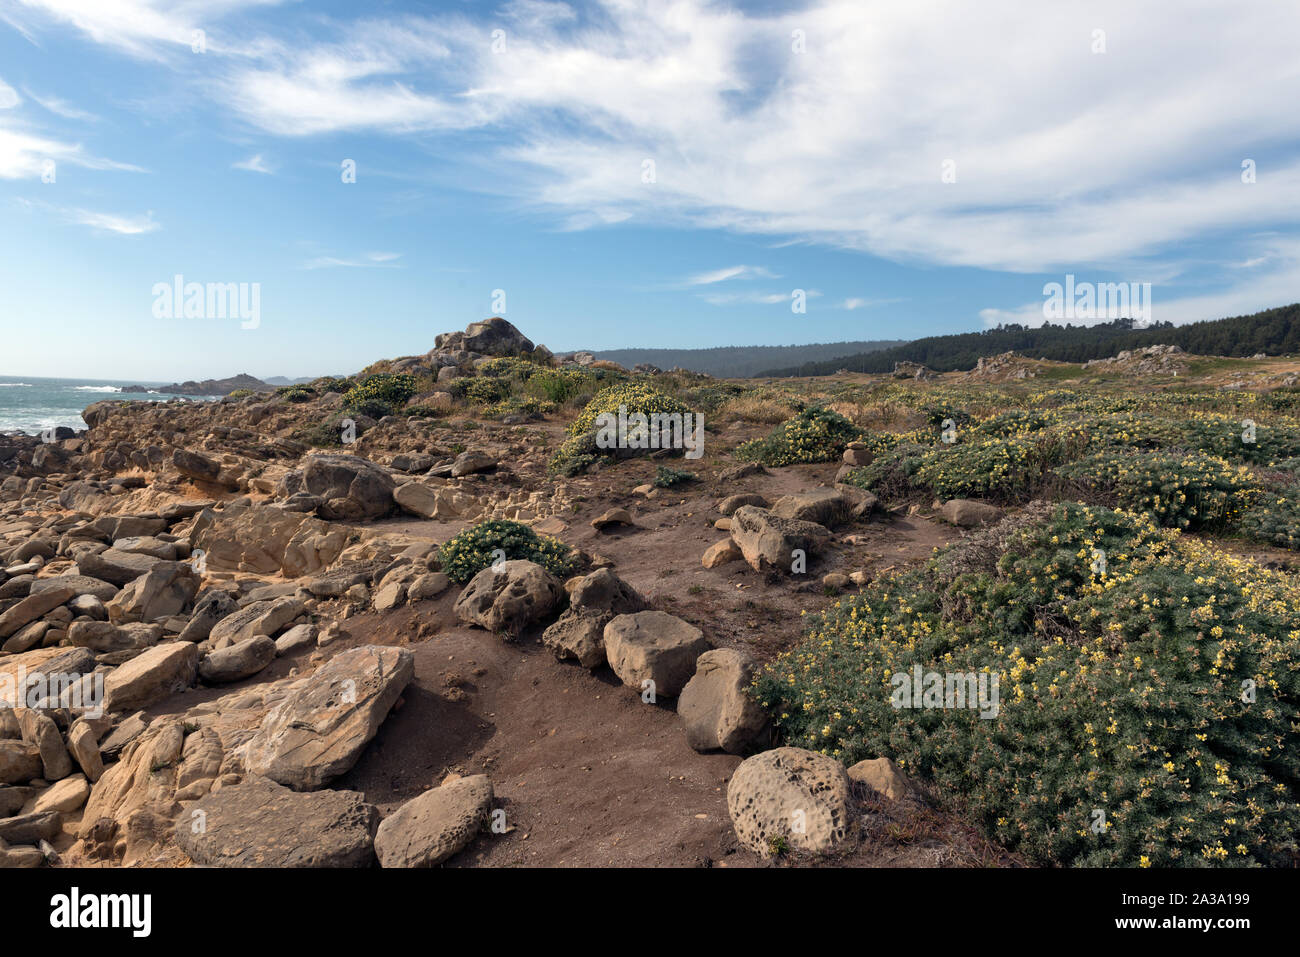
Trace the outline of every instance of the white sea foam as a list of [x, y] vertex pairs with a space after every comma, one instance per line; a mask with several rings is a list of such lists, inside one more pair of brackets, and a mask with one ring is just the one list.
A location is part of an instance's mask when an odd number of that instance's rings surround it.
[[32, 387], [31, 384], [25, 383], [0, 383], [0, 388], [5, 388]]
[[77, 391], [101, 392], [114, 393], [121, 392], [121, 387], [105, 386], [77, 386], [73, 389]]

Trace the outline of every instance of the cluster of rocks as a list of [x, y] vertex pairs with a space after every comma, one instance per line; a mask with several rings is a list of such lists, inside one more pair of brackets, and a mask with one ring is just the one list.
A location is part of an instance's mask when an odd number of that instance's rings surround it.
[[1037, 377], [1037, 370], [1033, 361], [1012, 351], [995, 356], [979, 358], [974, 369], [964, 375], [966, 380], [996, 382], [1022, 380]]
[[753, 493], [736, 493], [718, 501], [717, 508], [722, 517], [713, 526], [728, 532], [729, 536], [706, 549], [701, 560], [704, 568], [716, 568], [734, 561], [745, 560], [755, 571], [786, 575], [803, 574], [816, 556], [825, 551], [834, 539], [833, 529], [853, 521], [870, 517], [878, 508], [878, 498], [871, 493], [841, 482], [832, 487], [822, 487], [780, 497], [770, 504], [763, 496]]
[[892, 373], [892, 377], [898, 379], [911, 379], [923, 381], [935, 378], [937, 374], [923, 364], [909, 361], [900, 361], [895, 363]]
[[1170, 345], [1155, 345], [1136, 350], [1125, 350], [1112, 357], [1087, 361], [1083, 364], [1083, 368], [1098, 371], [1114, 372], [1119, 371], [1144, 375], [1176, 375], [1187, 372], [1186, 355], [1180, 346]]
[[[246, 866], [433, 866], [461, 851], [479, 832], [495, 801], [490, 778], [452, 776], [385, 815], [358, 792], [333, 787], [358, 761], [414, 677], [414, 658], [405, 648], [353, 644], [345, 625], [354, 615], [438, 599], [452, 588], [432, 540], [377, 522], [400, 515], [442, 522], [504, 517], [545, 525], [573, 504], [565, 481], [530, 482], [544, 467], [544, 450], [503, 428], [479, 427], [474, 448], [456, 447], [450, 429], [424, 419], [393, 416], [358, 423], [359, 438], [344, 453], [312, 452], [298, 430], [341, 408], [342, 396], [330, 392], [299, 402], [268, 394], [212, 402], [103, 402], [86, 409], [87, 432], [0, 437], [0, 670], [0, 866], [98, 862]], [[609, 670], [644, 700], [674, 702], [688, 744], [697, 750], [749, 754], [768, 738], [767, 716], [749, 694], [755, 664], [744, 652], [714, 646], [699, 627], [659, 609], [605, 566], [561, 582], [537, 563], [513, 559], [482, 570], [459, 591], [451, 610], [459, 620], [513, 639], [534, 628], [557, 659]], [[832, 545], [835, 528], [872, 515], [876, 497], [841, 481], [775, 500], [740, 492], [717, 504], [728, 538], [705, 553], [706, 566], [741, 560], [764, 573], [791, 574], [796, 551], [811, 560]], [[738, 835], [762, 854], [775, 847], [785, 798], [768, 801], [772, 772], [822, 792], [814, 755], [795, 774], [778, 752], [763, 752], [741, 765], [728, 796]], [[493, 319], [445, 336], [410, 368], [437, 369], [440, 382], [473, 372], [476, 363], [507, 354], [556, 361], [503, 320]], [[850, 828], [845, 812], [817, 812], [812, 831], [838, 842]], [[844, 469], [869, 463], [870, 453], [858, 443], [845, 452]], [[632, 522], [625, 509], [610, 509], [594, 526]], [[752, 464], [730, 471], [728, 481], [762, 471]], [[816, 836], [792, 845], [814, 849], [824, 842]]]

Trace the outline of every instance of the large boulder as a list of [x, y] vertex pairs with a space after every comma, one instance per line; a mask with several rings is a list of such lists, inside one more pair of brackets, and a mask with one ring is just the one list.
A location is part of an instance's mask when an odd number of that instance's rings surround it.
[[227, 616], [211, 628], [208, 638], [213, 644], [239, 643], [259, 635], [274, 637], [305, 610], [305, 602], [292, 596], [253, 602]]
[[531, 353], [534, 349], [534, 344], [509, 322], [499, 317], [493, 317], [482, 321], [471, 323], [465, 331], [439, 334], [435, 339], [435, 349], [442, 352], [465, 351], [493, 356], [504, 356]]
[[889, 757], [862, 760], [846, 770], [851, 781], [865, 785], [874, 791], [891, 800], [920, 800], [920, 792]]
[[227, 472], [223, 472], [222, 464], [209, 456], [188, 449], [176, 449], [173, 454], [172, 464], [185, 477], [200, 483], [216, 485], [232, 490], [238, 487], [237, 481]]
[[215, 684], [235, 682], [252, 676], [267, 667], [276, 656], [277, 647], [275, 641], [264, 634], [249, 638], [225, 648], [211, 652], [199, 662], [199, 675], [206, 683]]
[[74, 590], [68, 584], [29, 595], [0, 615], [0, 639], [8, 638], [22, 628], [63, 604], [74, 596]]
[[[95, 784], [83, 812], [78, 834], [89, 846], [98, 842], [95, 835], [103, 835], [109, 842], [107, 850], [112, 853], [114, 836], [126, 838], [125, 864], [138, 863], [169, 842], [174, 822], [181, 829], [202, 827], [201, 817], [188, 814], [178, 817], [182, 801], [198, 800], [213, 787], [222, 767], [224, 755], [220, 735], [212, 728], [196, 728], [179, 715], [156, 719], [146, 729], [138, 718], [131, 722], [138, 727], [134, 735], [123, 745], [119, 760], [110, 765]], [[106, 752], [114, 746], [105, 740]]]
[[364, 867], [374, 862], [374, 832], [379, 820], [378, 810], [358, 792], [332, 790], [303, 794], [260, 776], [250, 776], [237, 785], [226, 786], [207, 794], [187, 809], [180, 820], [191, 824], [176, 828], [176, 842], [195, 863], [224, 867], [285, 867], [289, 868]]
[[116, 625], [107, 621], [73, 621], [66, 636], [70, 645], [104, 654], [142, 649], [155, 645], [162, 638], [162, 625], [137, 622]]
[[393, 511], [394, 480], [385, 469], [359, 456], [340, 454], [316, 454], [307, 457], [302, 474], [303, 488], [307, 493], [323, 500], [317, 511], [322, 518], [333, 521], [361, 521], [385, 517]]
[[807, 558], [829, 541], [831, 534], [828, 529], [817, 523], [777, 516], [772, 511], [752, 506], [742, 506], [733, 513], [729, 530], [732, 539], [740, 549], [745, 560], [757, 571], [778, 570], [790, 574], [795, 562], [795, 551], [802, 551]]
[[209, 569], [226, 569], [268, 575], [282, 572], [286, 577], [295, 578], [320, 571], [336, 560], [346, 545], [348, 534], [346, 530], [307, 515], [265, 506], [251, 506], [217, 513], [205, 512], [196, 521], [193, 543], [195, 549], [203, 551]]
[[237, 600], [229, 593], [219, 589], [214, 589], [204, 594], [196, 603], [188, 623], [179, 635], [181, 641], [200, 642], [208, 638], [214, 626], [219, 622], [234, 614], [238, 609]]
[[57, 703], [46, 705], [47, 699], [56, 698], [67, 688], [76, 684], [86, 675], [94, 671], [97, 664], [95, 656], [91, 651], [81, 648], [52, 647], [31, 650], [24, 653], [0, 656], [0, 710], [13, 707], [58, 707]]
[[998, 507], [974, 500], [962, 499], [951, 499], [944, 503], [940, 509], [942, 517], [951, 524], [965, 528], [971, 528], [999, 521], [1004, 513]]
[[57, 781], [71, 774], [73, 767], [72, 761], [57, 726], [52, 718], [44, 713], [29, 709], [23, 709], [16, 712], [23, 740], [37, 747], [41, 757], [44, 779], [48, 781]]
[[752, 659], [747, 655], [734, 649], [713, 649], [698, 657], [695, 673], [682, 691], [676, 708], [684, 723], [688, 744], [697, 751], [721, 750], [735, 754], [741, 754], [759, 740], [767, 725], [767, 714], [748, 692], [754, 676]]
[[486, 775], [475, 775], [449, 781], [412, 799], [382, 821], [375, 837], [375, 850], [381, 865], [386, 868], [411, 868], [436, 866], [460, 851], [470, 843], [487, 817], [493, 800], [492, 784]]
[[782, 747], [758, 754], [742, 762], [733, 775], [727, 790], [728, 808], [737, 837], [747, 847], [765, 857], [774, 855], [784, 846], [790, 849], [818, 853], [829, 851], [846, 840], [853, 825], [853, 811], [850, 780], [843, 765], [826, 755], [798, 748]]
[[645, 690], [644, 682], [651, 681], [655, 696], [677, 697], [694, 673], [697, 658], [711, 647], [699, 628], [664, 612], [651, 610], [615, 616], [604, 629], [605, 652], [610, 666], [626, 686], [640, 691]]
[[186, 562], [160, 561], [146, 572], [129, 583], [106, 606], [111, 621], [154, 621], [181, 614], [189, 607], [199, 589], [200, 579], [193, 566]]
[[544, 567], [527, 560], [511, 560], [484, 569], [472, 578], [455, 603], [454, 612], [462, 621], [482, 627], [493, 632], [516, 636], [530, 624], [543, 618], [563, 602], [564, 588]]
[[243, 749], [245, 765], [251, 773], [260, 774], [296, 790], [313, 790], [351, 769], [414, 674], [414, 657], [409, 650], [373, 645], [350, 649], [337, 655], [310, 676], [294, 684], [282, 701], [268, 713], [256, 733]]
[[55, 577], [39, 579], [32, 583], [31, 594], [67, 586], [73, 589], [73, 597], [92, 596], [104, 602], [110, 601], [119, 591], [118, 587], [106, 581], [84, 575], [66, 574]]
[[608, 569], [604, 568], [575, 579], [565, 586], [569, 589], [569, 608], [543, 633], [542, 641], [559, 659], [574, 658], [584, 667], [595, 668], [605, 663], [604, 628], [615, 615], [634, 613], [645, 609], [648, 605], [639, 592]]
[[111, 583], [120, 587], [125, 586], [151, 569], [162, 560], [146, 554], [120, 551], [113, 547], [98, 553], [85, 552], [77, 559], [77, 568], [79, 574]]
[[169, 642], [152, 647], [110, 672], [104, 682], [104, 710], [109, 713], [144, 708], [170, 695], [193, 685], [197, 673], [198, 647], [190, 642]]
[[22, 740], [0, 739], [0, 785], [20, 784], [38, 777], [43, 773], [43, 765], [40, 750], [36, 745]]
[[846, 521], [852, 512], [854, 502], [840, 490], [822, 487], [784, 496], [776, 500], [771, 507], [772, 514], [782, 518], [814, 523], [830, 527]]

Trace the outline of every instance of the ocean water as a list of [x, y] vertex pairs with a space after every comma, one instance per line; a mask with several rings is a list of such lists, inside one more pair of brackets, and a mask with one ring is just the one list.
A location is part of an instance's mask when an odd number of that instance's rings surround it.
[[156, 392], [142, 393], [121, 393], [123, 386], [138, 385], [153, 388], [163, 384], [147, 382], [0, 376], [0, 432], [22, 431], [28, 434], [36, 434], [45, 428], [65, 426], [80, 430], [87, 427], [80, 412], [91, 403], [110, 398], [129, 400], [157, 401], [173, 397], [169, 394]]

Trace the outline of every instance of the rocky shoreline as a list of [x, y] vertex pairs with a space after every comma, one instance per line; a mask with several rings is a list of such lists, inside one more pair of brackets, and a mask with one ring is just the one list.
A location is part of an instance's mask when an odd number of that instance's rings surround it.
[[[361, 791], [341, 786], [410, 694], [416, 659], [444, 608], [453, 621], [513, 640], [530, 634], [561, 663], [609, 671], [630, 697], [675, 700], [679, 739], [699, 754], [748, 755], [727, 786], [728, 846], [759, 861], [772, 857], [791, 806], [815, 810], [793, 849], [820, 854], [842, 845], [852, 828], [855, 787], [917, 794], [887, 758], [848, 769], [822, 755], [790, 748], [767, 750], [767, 717], [746, 692], [754, 671], [747, 651], [717, 646], [699, 626], [657, 606], [598, 553], [576, 548], [567, 582], [529, 559], [495, 562], [458, 587], [443, 568], [439, 544], [455, 529], [495, 518], [526, 523], [541, 532], [563, 530], [593, 486], [547, 473], [547, 448], [510, 426], [396, 414], [349, 419], [358, 434], [340, 451], [312, 448], [301, 431], [338, 414], [343, 396], [327, 390], [302, 402], [287, 394], [257, 394], [208, 403], [103, 401], [85, 409], [86, 431], [0, 439], [0, 863], [13, 867], [66, 864], [284, 866], [430, 866], [452, 859], [485, 832], [508, 833], [491, 774], [450, 772], [384, 812]], [[831, 528], [870, 520], [875, 497], [845, 485], [767, 497], [731, 494], [716, 504], [725, 538], [706, 549], [697, 569], [740, 565], [771, 577], [797, 548], [816, 555], [833, 549]], [[420, 370], [444, 388], [500, 357], [526, 356], [546, 369], [563, 364], [498, 318], [440, 337], [430, 354], [385, 363], [394, 375]], [[628, 509], [613, 507], [590, 521], [597, 536], [638, 528]], [[416, 629], [375, 640], [385, 618], [422, 608]], [[411, 409], [451, 405], [453, 393], [435, 390], [410, 398]], [[767, 474], [757, 465], [722, 472], [727, 487]], [[849, 574], [835, 572], [825, 587], [850, 584]], [[660, 491], [647, 483], [634, 491], [645, 501]], [[864, 460], [860, 446], [845, 453], [846, 463]]]

